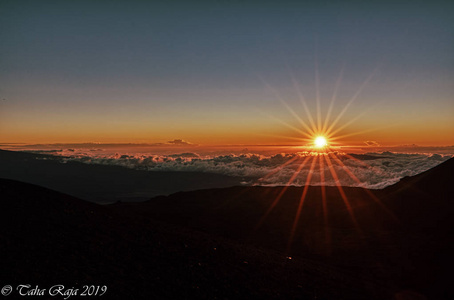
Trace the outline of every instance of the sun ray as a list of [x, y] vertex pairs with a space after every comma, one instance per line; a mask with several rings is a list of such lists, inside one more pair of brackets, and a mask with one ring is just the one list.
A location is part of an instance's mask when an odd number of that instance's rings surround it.
[[311, 165], [307, 177], [303, 191], [302, 195], [299, 202], [295, 218], [292, 227], [291, 231], [287, 248], [287, 251], [289, 251], [291, 246], [292, 245], [295, 233], [299, 220], [306, 196], [308, 191], [314, 168], [316, 160], [316, 157], [313, 157]]
[[312, 129], [315, 129], [316, 127], [315, 122], [311, 113], [308, 107], [304, 97], [298, 83], [292, 75], [292, 81], [295, 88], [299, 97], [300, 101], [302, 104], [309, 122], [312, 127]]
[[291, 68], [290, 68], [287, 63], [286, 66], [289, 72], [289, 75], [291, 79], [293, 86], [295, 89], [297, 94], [300, 101], [303, 106], [305, 113], [309, 121], [311, 128], [314, 130], [316, 127], [313, 116], [312, 115], [308, 107], [304, 96], [302, 92], [298, 82], [295, 78], [295, 77]]
[[[345, 128], [352, 124], [365, 115], [370, 112], [378, 106], [378, 104], [377, 104], [372, 107], [366, 110], [365, 110], [353, 118], [348, 121], [348, 122], [337, 128], [333, 131], [330, 131], [329, 134], [327, 134], [329, 137], [333, 136]], [[378, 103], [383, 103], [383, 101], [382, 101]]]
[[[335, 160], [338, 165], [342, 167], [345, 172], [357, 183], [361, 186], [361, 182], [349, 169], [334, 153], [329, 153], [330, 156]], [[363, 189], [371, 198], [395, 220], [397, 220], [397, 217], [382, 203], [380, 199], [373, 194], [369, 189]]]
[[342, 199], [347, 208], [348, 211], [356, 228], [359, 230], [359, 225], [354, 215], [353, 210], [343, 189], [340, 183], [338, 176], [330, 159], [328, 155], [325, 155], [324, 157], [328, 165], [328, 169], [329, 169], [332, 176], [338, 189]]
[[373, 166], [366, 163], [361, 160], [354, 157], [349, 154], [343, 154], [350, 159], [351, 159], [355, 161], [368, 168], [377, 172], [381, 172], [381, 170]]
[[372, 128], [347, 134], [340, 136], [330, 137], [330, 140], [334, 141], [348, 137], [354, 136], [362, 134], [376, 131], [394, 127], [396, 125], [389, 125], [387, 126], [382, 126], [379, 128]]
[[294, 181], [301, 171], [307, 162], [311, 157], [307, 156], [297, 169], [284, 187], [273, 202], [265, 213], [259, 221], [255, 228], [256, 231], [259, 227], [260, 227], [271, 212], [278, 203], [290, 185]]
[[318, 62], [317, 51], [315, 54], [315, 75], [316, 95], [316, 99], [317, 119], [317, 131], [321, 131], [322, 122], [321, 117], [321, 105], [320, 94], [319, 73]]
[[294, 111], [294, 110], [290, 108], [286, 102], [281, 98], [280, 99], [281, 103], [283, 103], [283, 104], [290, 113], [299, 121], [302, 126], [312, 134], [315, 134], [314, 130], [307, 125]]
[[327, 131], [330, 132], [333, 128], [339, 121], [348, 109], [350, 106], [357, 98], [365, 87], [376, 73], [377, 69], [375, 69], [372, 73], [362, 84], [358, 90], [350, 100], [339, 114], [337, 117], [331, 124]]
[[280, 119], [275, 117], [271, 115], [266, 114], [268, 117], [276, 121], [281, 123], [283, 125], [291, 129], [300, 134], [309, 138], [310, 138], [313, 136], [302, 130], [296, 127], [285, 122]]
[[312, 134], [314, 134], [314, 133], [313, 129], [304, 122], [285, 101], [280, 95], [278, 91], [269, 84], [268, 83], [264, 78], [259, 75], [257, 75], [262, 82], [266, 87], [274, 96], [277, 100], [281, 102], [284, 106], [301, 125]]
[[369, 112], [371, 110], [366, 110], [357, 115], [341, 126], [340, 126], [333, 131], [329, 132], [330, 133], [326, 135], [329, 137], [331, 137], [333, 136], [342, 130], [355, 122], [361, 118]]
[[334, 108], [334, 104], [336, 100], [338, 90], [342, 81], [344, 69], [344, 65], [341, 70], [338, 78], [336, 82], [335, 88], [331, 100], [325, 119], [322, 131], [325, 134], [327, 134], [327, 129], [328, 123], [331, 117], [332, 109]]
[[327, 205], [326, 192], [324, 169], [324, 160], [323, 155], [318, 155], [319, 159], [320, 179], [320, 184], [321, 192], [322, 204], [325, 228], [325, 238], [326, 244], [327, 244], [329, 248], [331, 244], [331, 233], [329, 227], [329, 222]]
[[283, 164], [279, 166], [278, 167], [267, 174], [259, 179], [260, 180], [265, 180], [273, 175], [277, 173], [281, 170], [286, 166], [290, 164], [299, 158], [298, 156], [295, 156]]
[[313, 139], [311, 135], [311, 138], [306, 138], [291, 136], [282, 135], [272, 134], [257, 134], [258, 136], [262, 136], [278, 138], [283, 138], [300, 142], [305, 142], [310, 143]]

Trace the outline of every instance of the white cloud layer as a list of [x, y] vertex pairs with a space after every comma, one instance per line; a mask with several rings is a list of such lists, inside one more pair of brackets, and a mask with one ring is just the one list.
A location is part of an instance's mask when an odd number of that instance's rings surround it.
[[[289, 181], [306, 157], [311, 154], [306, 153], [288, 154], [279, 154], [268, 156], [250, 153], [244, 154], [214, 155], [202, 155], [191, 152], [168, 154], [152, 154], [148, 153], [124, 154], [117, 153], [109, 154], [102, 151], [87, 151], [67, 149], [54, 154], [63, 155], [62, 162], [75, 161], [91, 164], [112, 165], [151, 171], [205, 172], [221, 174], [243, 178], [247, 184], [268, 185], [288, 185], [301, 186], [305, 184], [307, 176], [310, 170], [310, 161], [305, 165], [290, 184]], [[412, 154], [383, 152], [351, 156], [338, 154], [339, 159], [344, 165], [339, 164], [332, 158], [333, 167], [339, 178], [340, 184], [344, 186], [363, 187], [374, 189], [380, 189], [397, 182], [405, 176], [412, 176], [425, 171], [449, 159], [453, 155], [439, 154]], [[317, 160], [312, 176], [311, 185], [320, 185], [322, 176]], [[326, 185], [333, 187], [336, 183], [325, 163], [325, 167], [323, 171]], [[357, 178], [359, 182], [346, 172], [345, 168]]]

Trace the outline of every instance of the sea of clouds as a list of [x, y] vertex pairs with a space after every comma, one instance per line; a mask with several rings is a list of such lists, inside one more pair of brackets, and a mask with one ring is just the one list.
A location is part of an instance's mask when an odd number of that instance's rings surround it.
[[[305, 185], [310, 171], [311, 175], [310, 185], [318, 185], [325, 184], [329, 186], [335, 186], [336, 182], [332, 175], [333, 170], [337, 175], [339, 182], [342, 186], [361, 187], [376, 189], [380, 189], [398, 182], [401, 178], [418, 174], [436, 166], [454, 156], [454, 146], [442, 147], [420, 147], [415, 145], [383, 148], [367, 147], [359, 150], [354, 154], [347, 154], [352, 149], [333, 152], [329, 157], [332, 164], [332, 169], [328, 168], [327, 159], [312, 152], [290, 147], [252, 147], [246, 148], [242, 146], [234, 147], [200, 147], [177, 139], [178, 143], [154, 144], [61, 144], [39, 145], [0, 145], [4, 149], [54, 155], [52, 159], [58, 159], [61, 163], [76, 162], [91, 164], [119, 166], [133, 169], [144, 170], [152, 172], [199, 172], [221, 174], [240, 178], [245, 185], [258, 185], [271, 186], [286, 185], [301, 186]], [[311, 172], [311, 163], [315, 157], [315, 163]], [[324, 167], [320, 168], [320, 157], [324, 163]], [[307, 159], [306, 165], [301, 164]]]
[[[90, 164], [121, 166], [127, 168], [151, 171], [203, 172], [220, 174], [242, 178], [244, 185], [260, 185], [269, 186], [286, 185], [301, 186], [305, 184], [310, 171], [312, 159], [316, 158], [312, 174], [310, 184], [315, 185], [325, 184], [332, 187], [337, 184], [328, 166], [326, 159], [310, 152], [280, 153], [269, 155], [254, 153], [204, 154], [189, 152], [158, 154], [146, 152], [125, 153], [108, 151], [101, 149], [62, 149], [35, 151], [57, 155], [62, 163], [74, 161]], [[425, 171], [445, 161], [454, 156], [452, 154], [422, 153], [397, 153], [386, 151], [358, 154], [332, 153], [329, 157], [340, 184], [346, 186], [380, 189], [397, 182], [405, 176], [412, 176]], [[324, 163], [324, 168], [319, 168], [320, 157]], [[308, 156], [309, 158], [305, 165], [301, 166]]]

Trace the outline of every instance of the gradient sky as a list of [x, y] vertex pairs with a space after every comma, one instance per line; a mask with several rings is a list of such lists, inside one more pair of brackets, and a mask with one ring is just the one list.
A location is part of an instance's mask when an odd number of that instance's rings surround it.
[[303, 129], [295, 118], [278, 98], [282, 98], [297, 115], [308, 122], [293, 81], [297, 83], [313, 115], [317, 115], [316, 99], [318, 94], [322, 116], [326, 115], [335, 90], [337, 96], [333, 106], [331, 121], [342, 111], [353, 97], [357, 95], [334, 128], [348, 124], [339, 134], [361, 133], [342, 139], [344, 143], [361, 144], [365, 141], [376, 141], [383, 145], [417, 144], [426, 145], [454, 145], [454, 4], [450, 1], [382, 1], [374, 3], [367, 1], [183, 1], [2, 1], [0, 7], [0, 142], [48, 143], [65, 142], [162, 142], [179, 138], [201, 144], [255, 144], [294, 143], [301, 135], [282, 122]]

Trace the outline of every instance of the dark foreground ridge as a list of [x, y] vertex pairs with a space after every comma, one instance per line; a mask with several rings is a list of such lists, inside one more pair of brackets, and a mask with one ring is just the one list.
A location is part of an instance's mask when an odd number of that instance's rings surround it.
[[[11, 180], [0, 179], [0, 247], [3, 258], [0, 263], [0, 283], [15, 286], [22, 284], [38, 285], [43, 289], [57, 284], [81, 288], [84, 284], [109, 286], [104, 299], [268, 299], [450, 299], [454, 295], [450, 289], [453, 266], [452, 262], [454, 158], [438, 166], [380, 191], [373, 191], [357, 188], [343, 188], [350, 210], [336, 187], [326, 187], [326, 203], [324, 207], [320, 187], [309, 187], [294, 234], [292, 230], [303, 188], [288, 188], [240, 187], [194, 191], [154, 198], [144, 203], [122, 203], [104, 206], [91, 203], [41, 187]], [[263, 217], [281, 193], [281, 198], [267, 216]]]

